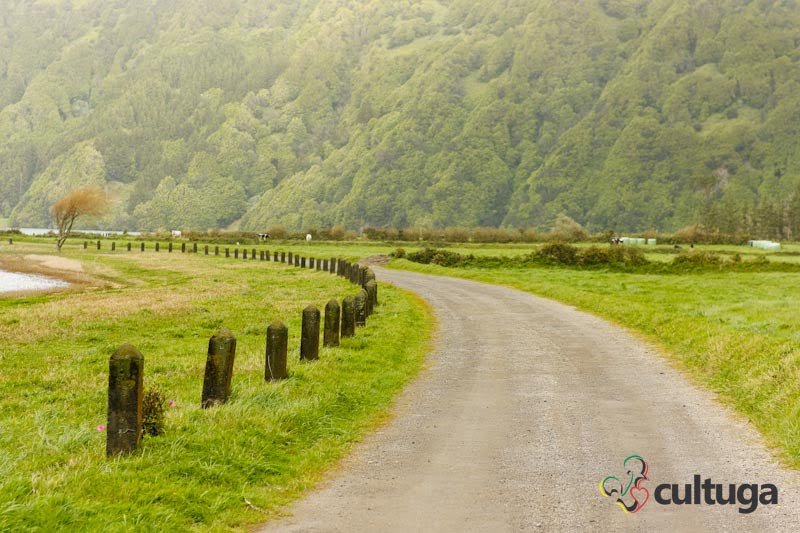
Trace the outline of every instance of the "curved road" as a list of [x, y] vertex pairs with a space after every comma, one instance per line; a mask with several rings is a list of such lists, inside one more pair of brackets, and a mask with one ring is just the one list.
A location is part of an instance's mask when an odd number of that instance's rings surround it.
[[[365, 440], [330, 479], [291, 509], [292, 516], [267, 524], [262, 531], [343, 532], [413, 531], [474, 532], [623, 530], [642, 531], [800, 531], [797, 476], [776, 465], [752, 428], [715, 402], [711, 395], [692, 386], [654, 351], [622, 330], [574, 308], [511, 289], [456, 279], [377, 269], [378, 278], [417, 292], [431, 304], [440, 322], [434, 351], [429, 357], [428, 369], [400, 396], [393, 421]], [[741, 514], [734, 505], [658, 505], [652, 495], [660, 483], [684, 484], [692, 482], [694, 473], [724, 484], [726, 497], [729, 483], [774, 483], [780, 491], [778, 505], [761, 505], [751, 514]], [[598, 484], [605, 475], [614, 474], [627, 480], [622, 462], [630, 454], [640, 454], [649, 463], [648, 479], [639, 484], [650, 496], [639, 513], [628, 515], [598, 492]], [[630, 492], [641, 501], [645, 492]]]

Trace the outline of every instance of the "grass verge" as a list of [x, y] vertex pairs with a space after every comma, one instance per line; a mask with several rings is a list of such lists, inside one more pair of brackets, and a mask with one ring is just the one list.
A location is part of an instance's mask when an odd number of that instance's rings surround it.
[[[271, 263], [177, 254], [97, 254], [71, 248], [65, 255], [81, 261], [88, 274], [118, 286], [18, 298], [0, 298], [0, 468], [0, 530], [224, 530], [266, 521], [309, 488], [358, 441], [385, 418], [393, 398], [421, 367], [434, 323], [429, 309], [416, 296], [382, 284], [381, 305], [366, 326], [336, 349], [323, 348], [318, 362], [302, 363], [298, 360], [301, 309], [310, 303], [322, 308], [328, 299], [354, 294], [354, 287], [336, 276]], [[173, 404], [166, 412], [166, 436], [145, 438], [139, 453], [110, 461], [104, 457], [105, 434], [96, 427], [105, 423], [108, 356], [124, 341], [136, 345], [145, 356], [145, 386], [156, 384]], [[238, 342], [232, 397], [227, 405], [202, 411], [199, 407], [208, 338], [221, 326], [232, 329]], [[289, 325], [290, 379], [279, 383], [264, 383], [264, 336], [267, 324], [278, 317]], [[36, 253], [38, 249], [15, 245], [14, 253]]]
[[389, 266], [418, 272], [458, 277], [508, 286], [563, 302], [591, 312], [637, 332], [663, 349], [669, 358], [700, 384], [715, 391], [723, 401], [750, 419], [786, 464], [796, 468], [800, 467], [800, 314], [796, 310], [800, 297], [800, 273], [752, 272], [704, 272], [687, 275], [665, 275], [579, 270], [555, 267], [525, 268], [506, 268], [446, 267], [413, 263], [406, 260], [394, 260]]

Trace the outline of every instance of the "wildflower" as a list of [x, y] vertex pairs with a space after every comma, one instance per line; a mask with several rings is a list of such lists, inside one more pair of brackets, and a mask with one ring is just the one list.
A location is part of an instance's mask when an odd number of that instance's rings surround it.
[[99, 424], [96, 428], [96, 429], [98, 432], [102, 432], [105, 431], [106, 427], [105, 425], [101, 424]]

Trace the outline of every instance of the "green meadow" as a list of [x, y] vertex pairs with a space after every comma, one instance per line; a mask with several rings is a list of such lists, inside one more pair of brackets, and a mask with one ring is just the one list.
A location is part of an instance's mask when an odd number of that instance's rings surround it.
[[[300, 310], [312, 303], [322, 309], [329, 299], [355, 294], [355, 287], [338, 276], [266, 262], [178, 253], [83, 251], [73, 240], [62, 255], [79, 260], [96, 286], [42, 295], [0, 298], [0, 531], [23, 530], [139, 531], [223, 530], [266, 521], [309, 488], [370, 430], [386, 419], [394, 395], [420, 370], [434, 323], [427, 306], [412, 294], [381, 284], [379, 309], [357, 333], [337, 348], [321, 348], [319, 362], [299, 362]], [[105, 459], [105, 431], [109, 355], [122, 343], [133, 343], [145, 357], [145, 387], [156, 385], [168, 401], [165, 436], [143, 438], [141, 449], [130, 456]], [[199, 409], [208, 339], [222, 326], [233, 330], [238, 343], [231, 401], [208, 410]], [[289, 379], [275, 384], [264, 382], [265, 330], [273, 319], [282, 319], [289, 327]], [[0, 245], [0, 260], [54, 250], [50, 241], [24, 239], [15, 245]]]

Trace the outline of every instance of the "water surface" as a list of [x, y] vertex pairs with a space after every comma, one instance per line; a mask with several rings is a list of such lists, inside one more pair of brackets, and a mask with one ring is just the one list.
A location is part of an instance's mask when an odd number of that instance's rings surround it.
[[0, 270], [0, 293], [23, 291], [41, 290], [68, 287], [69, 283], [60, 280], [39, 275], [17, 273]]

